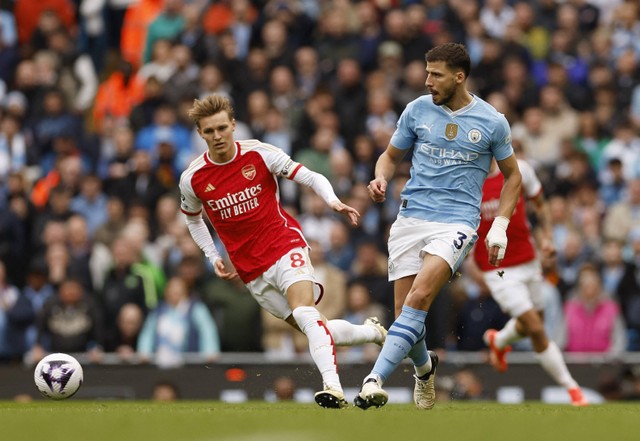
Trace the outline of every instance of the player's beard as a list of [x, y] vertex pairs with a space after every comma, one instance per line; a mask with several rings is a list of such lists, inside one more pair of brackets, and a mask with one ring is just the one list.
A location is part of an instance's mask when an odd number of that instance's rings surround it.
[[449, 104], [453, 97], [455, 92], [455, 88], [450, 89], [442, 91], [436, 91], [436, 95], [434, 97], [433, 90], [431, 91], [432, 95], [432, 99], [434, 104], [440, 106]]

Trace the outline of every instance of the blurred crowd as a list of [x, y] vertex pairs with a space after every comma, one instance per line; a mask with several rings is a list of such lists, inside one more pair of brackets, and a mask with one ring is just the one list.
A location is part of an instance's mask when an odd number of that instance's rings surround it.
[[[531, 162], [541, 177], [553, 217], [557, 259], [545, 263], [549, 331], [565, 351], [615, 354], [640, 350], [640, 5], [636, 1], [604, 0], [0, 0], [0, 361], [36, 360], [47, 352], [85, 352], [97, 363], [105, 352], [115, 352], [124, 361], [154, 361], [163, 366], [179, 365], [182, 352], [198, 353], [212, 361], [222, 352], [262, 352], [287, 358], [307, 349], [302, 335], [262, 312], [241, 283], [219, 280], [191, 238], [178, 208], [177, 178], [190, 161], [207, 149], [186, 115], [194, 99], [215, 93], [230, 97], [236, 109], [236, 139], [256, 138], [281, 148], [296, 160], [328, 177], [340, 198], [363, 214], [359, 227], [351, 228], [332, 215], [320, 198], [288, 182], [281, 182], [282, 203], [300, 222], [310, 243], [315, 271], [329, 293], [319, 307], [326, 316], [359, 323], [373, 314], [390, 324], [393, 312], [393, 291], [387, 280], [386, 235], [398, 211], [400, 190], [408, 178], [409, 164], [403, 163], [384, 204], [372, 205], [366, 190], [378, 155], [385, 149], [405, 104], [425, 93], [425, 51], [448, 40], [467, 44], [473, 62], [469, 88], [508, 117], [517, 154]], [[481, 334], [489, 327], [499, 328], [507, 319], [483, 288], [461, 272], [436, 300], [428, 319], [430, 348], [472, 351], [485, 349]], [[378, 347], [361, 347], [343, 353], [358, 360], [374, 358]]]

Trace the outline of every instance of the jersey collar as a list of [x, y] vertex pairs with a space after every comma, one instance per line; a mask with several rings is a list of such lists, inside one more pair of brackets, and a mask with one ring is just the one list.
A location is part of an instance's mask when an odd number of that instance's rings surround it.
[[205, 162], [209, 163], [207, 164], [215, 165], [219, 166], [228, 164], [234, 161], [240, 154], [241, 146], [239, 142], [235, 141], [236, 149], [236, 151], [234, 155], [230, 160], [223, 163], [219, 163], [212, 160], [209, 155], [207, 150], [204, 154], [203, 154]]
[[440, 106], [446, 113], [453, 117], [455, 117], [463, 114], [467, 112], [473, 108], [477, 103], [477, 100], [475, 95], [469, 92], [472, 97], [472, 99], [470, 103], [463, 107], [455, 111], [451, 110], [451, 109], [444, 105]]

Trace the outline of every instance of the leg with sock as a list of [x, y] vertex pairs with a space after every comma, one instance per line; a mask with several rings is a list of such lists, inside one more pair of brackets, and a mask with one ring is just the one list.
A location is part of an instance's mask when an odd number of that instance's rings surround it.
[[386, 336], [386, 331], [377, 318], [369, 316], [363, 325], [355, 325], [345, 320], [337, 319], [327, 321], [326, 325], [334, 339], [334, 344], [338, 346], [350, 346], [368, 343], [376, 343], [382, 345]]
[[338, 408], [347, 406], [344, 396], [337, 371], [336, 356], [334, 342], [331, 334], [327, 326], [323, 323], [321, 315], [315, 307], [307, 306], [301, 306], [293, 309], [293, 316], [299, 327], [309, 340], [310, 353], [322, 376], [324, 387], [324, 391], [316, 393], [316, 400], [318, 404], [324, 407], [333, 407]]
[[[385, 404], [388, 398], [387, 394], [382, 388], [383, 383], [397, 367], [400, 362], [407, 356], [415, 345], [420, 341], [426, 353], [426, 346], [424, 342], [426, 312], [404, 305], [401, 313], [388, 330], [386, 339], [379, 356], [370, 374], [365, 378], [362, 389], [356, 399], [356, 406], [363, 408], [374, 406], [379, 407]], [[415, 356], [424, 360], [430, 358], [417, 349]], [[426, 361], [419, 364], [425, 365]]]

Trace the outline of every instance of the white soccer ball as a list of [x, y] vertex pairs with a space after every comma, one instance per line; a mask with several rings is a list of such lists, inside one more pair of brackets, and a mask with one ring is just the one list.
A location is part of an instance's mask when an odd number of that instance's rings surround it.
[[53, 353], [43, 358], [37, 365], [34, 372], [34, 379], [36, 386], [40, 393], [46, 397], [56, 400], [60, 400], [68, 398], [74, 395], [79, 389], [83, 381], [83, 369], [79, 362], [73, 357], [67, 354], [61, 353]]

